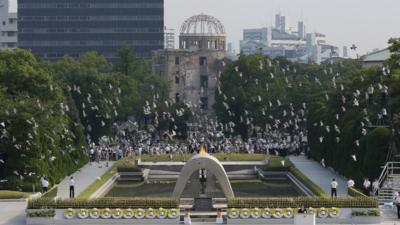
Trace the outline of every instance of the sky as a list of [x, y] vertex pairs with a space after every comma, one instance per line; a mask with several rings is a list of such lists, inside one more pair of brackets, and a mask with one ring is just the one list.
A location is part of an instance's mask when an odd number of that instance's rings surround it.
[[275, 14], [279, 13], [286, 16], [290, 26], [297, 27], [297, 21], [302, 20], [306, 23], [307, 32], [319, 32], [327, 35], [327, 39], [329, 43], [340, 47], [355, 44], [358, 48], [357, 53], [362, 55], [375, 49], [387, 48], [387, 42], [390, 37], [400, 37], [400, 0], [165, 0], [165, 25], [169, 28], [175, 29], [176, 35], [179, 36], [179, 29], [184, 20], [193, 15], [202, 13], [211, 15], [219, 19], [225, 26], [228, 42], [232, 42], [235, 49], [238, 50], [239, 46], [239, 42], [242, 38], [242, 30], [245, 28], [256, 28], [260, 27], [273, 26]]

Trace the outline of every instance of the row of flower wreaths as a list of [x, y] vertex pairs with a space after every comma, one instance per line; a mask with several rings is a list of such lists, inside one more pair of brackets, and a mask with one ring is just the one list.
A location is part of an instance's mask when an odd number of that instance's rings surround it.
[[[245, 208], [241, 209], [232, 208], [228, 210], [228, 218], [233, 219], [257, 219], [262, 218], [267, 219], [271, 218], [278, 219], [284, 218], [288, 219], [293, 218], [294, 215], [298, 213], [299, 209], [295, 208], [291, 208], [281, 209], [278, 208], [274, 209], [267, 209], [269, 208], [261, 209], [257, 208], [249, 209]], [[316, 214], [320, 218], [325, 218], [330, 217], [335, 218], [340, 215], [340, 208], [307, 208], [305, 211], [306, 214]]]
[[[98, 208], [90, 209], [76, 209], [69, 208], [64, 211], [64, 217], [67, 219], [72, 219], [76, 218], [81, 219], [175, 219], [179, 217], [179, 209], [151, 209], [153, 208], [145, 209], [96, 209]], [[284, 218], [291, 219], [299, 210], [294, 208], [278, 209], [267, 209], [269, 208], [261, 209], [257, 208], [251, 209], [244, 208], [242, 209], [230, 208], [228, 211], [228, 218], [233, 219], [257, 219], [262, 218], [267, 219], [272, 218], [279, 219]], [[330, 217], [335, 218], [339, 216], [340, 212], [340, 208], [308, 208], [306, 210], [308, 214], [316, 214], [320, 218], [325, 218]]]

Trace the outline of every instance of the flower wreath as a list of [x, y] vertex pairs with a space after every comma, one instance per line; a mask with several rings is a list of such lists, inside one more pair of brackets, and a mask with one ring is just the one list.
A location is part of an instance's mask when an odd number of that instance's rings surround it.
[[268, 219], [271, 218], [271, 213], [269, 208], [264, 208], [262, 212], [262, 215], [261, 215], [264, 219]]
[[128, 219], [132, 219], [134, 216], [134, 212], [133, 210], [129, 208], [130, 209], [125, 210], [123, 214], [123, 218]]
[[235, 208], [230, 208], [232, 209], [229, 209], [228, 213], [228, 217], [232, 219], [236, 219], [238, 218], [240, 214], [239, 210]]
[[106, 219], [107, 219], [111, 218], [112, 214], [110, 209], [108, 208], [107, 208], [103, 210], [101, 216], [101, 218]]
[[158, 211], [157, 216], [158, 219], [164, 219], [168, 216], [167, 212], [168, 211], [162, 208], [161, 207]]
[[77, 214], [78, 218], [83, 219], [85, 219], [89, 217], [89, 214], [87, 209], [79, 209]]
[[138, 208], [135, 214], [135, 218], [138, 219], [143, 219], [145, 216], [145, 211], [144, 210], [139, 208], [139, 210]]
[[170, 209], [168, 212], [168, 218], [173, 219], [175, 219], [179, 217], [179, 210], [177, 209]]
[[89, 211], [89, 215], [91, 219], [98, 219], [100, 216], [100, 210], [96, 209], [98, 208], [94, 208]]
[[64, 216], [66, 219], [70, 219], [74, 218], [76, 212], [75, 209], [69, 208], [64, 211]]

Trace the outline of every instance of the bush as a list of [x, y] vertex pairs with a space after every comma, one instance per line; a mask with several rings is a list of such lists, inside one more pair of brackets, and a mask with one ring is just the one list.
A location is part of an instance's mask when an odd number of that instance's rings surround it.
[[293, 208], [303, 206], [308, 207], [319, 208], [323, 207], [328, 208], [334, 207], [341, 208], [378, 208], [378, 203], [377, 199], [371, 198], [340, 198], [336, 199], [316, 197], [298, 197], [294, 198], [237, 198], [228, 200], [228, 207], [231, 208]]
[[299, 170], [295, 167], [293, 165], [290, 169], [290, 172], [296, 177], [309, 189], [316, 195], [320, 197], [326, 197], [327, 195], [322, 189], [307, 177]]
[[55, 215], [56, 214], [54, 209], [46, 209], [48, 210], [44, 210], [29, 212], [27, 212], [27, 217], [33, 218], [40, 217], [54, 217]]
[[44, 198], [37, 199], [29, 200], [28, 205], [28, 209], [38, 209], [47, 208], [60, 209], [75, 208], [73, 209], [82, 208], [130, 208], [134, 209], [139, 208], [178, 208], [178, 201], [174, 199], [166, 198], [101, 198], [93, 200], [75, 199], [56, 200]]
[[123, 172], [141, 172], [142, 170], [142, 169], [134, 165], [130, 165], [126, 166], [119, 166], [117, 167], [117, 171], [118, 173]]
[[23, 192], [11, 191], [4, 190], [0, 190], [0, 199], [19, 199], [28, 198], [29, 196], [29, 194]]
[[352, 216], [380, 216], [381, 214], [379, 210], [368, 210], [366, 211], [354, 211], [352, 212]]

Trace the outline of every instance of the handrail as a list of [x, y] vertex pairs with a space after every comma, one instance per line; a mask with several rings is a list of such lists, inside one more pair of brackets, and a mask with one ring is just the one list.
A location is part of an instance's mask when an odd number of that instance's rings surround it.
[[[388, 174], [392, 174], [394, 173], [394, 169], [400, 169], [400, 162], [387, 162], [384, 167], [380, 176], [378, 180], [379, 186], [380, 188], [383, 184], [383, 183], [386, 179], [388, 175]], [[373, 190], [373, 194], [375, 195], [378, 190]]]

